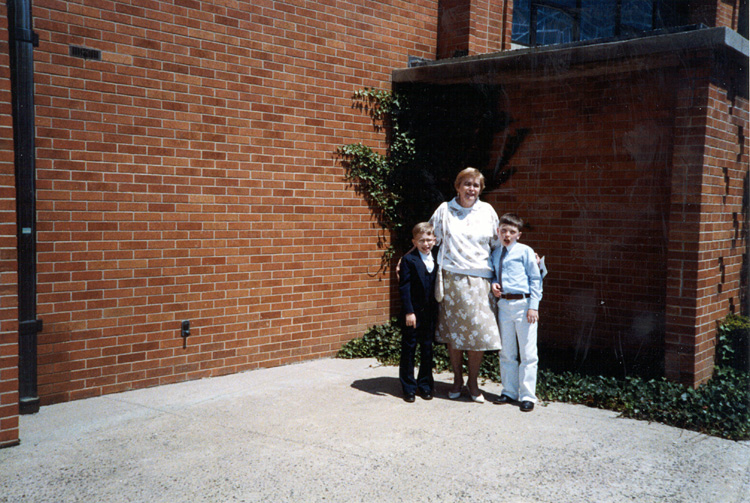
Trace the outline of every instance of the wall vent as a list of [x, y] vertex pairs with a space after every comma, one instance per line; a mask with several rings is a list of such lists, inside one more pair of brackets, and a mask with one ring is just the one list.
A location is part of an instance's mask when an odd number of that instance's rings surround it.
[[69, 55], [73, 57], [92, 60], [101, 61], [102, 57], [102, 54], [100, 50], [92, 49], [78, 46], [74, 46], [70, 45], [69, 48]]

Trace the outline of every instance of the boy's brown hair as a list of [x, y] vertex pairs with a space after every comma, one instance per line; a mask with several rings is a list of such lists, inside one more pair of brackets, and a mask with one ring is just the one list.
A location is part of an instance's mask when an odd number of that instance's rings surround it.
[[516, 227], [520, 232], [524, 224], [524, 221], [517, 214], [513, 213], [505, 213], [500, 219], [500, 225], [508, 225]]
[[434, 235], [434, 229], [432, 225], [428, 222], [420, 222], [414, 226], [412, 232], [413, 238], [417, 238], [419, 235], [424, 233], [430, 235]]

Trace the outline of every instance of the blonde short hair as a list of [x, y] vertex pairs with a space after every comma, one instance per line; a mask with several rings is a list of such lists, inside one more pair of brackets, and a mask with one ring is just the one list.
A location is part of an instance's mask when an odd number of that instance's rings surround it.
[[454, 183], [454, 187], [457, 191], [458, 189], [466, 178], [475, 178], [479, 180], [480, 186], [480, 192], [484, 190], [485, 186], [485, 180], [484, 176], [478, 169], [471, 167], [467, 167], [458, 173]]
[[417, 238], [421, 234], [434, 235], [434, 230], [433, 225], [428, 222], [420, 222], [413, 227], [412, 232], [413, 238]]

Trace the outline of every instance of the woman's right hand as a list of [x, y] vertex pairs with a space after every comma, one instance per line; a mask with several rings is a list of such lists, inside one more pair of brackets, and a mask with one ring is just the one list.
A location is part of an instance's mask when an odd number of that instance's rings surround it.
[[[400, 279], [400, 265], [403, 258], [403, 257], [399, 259], [397, 263], [395, 272], [396, 272], [397, 279]], [[416, 247], [417, 246], [413, 246], [406, 254], [411, 253]]]

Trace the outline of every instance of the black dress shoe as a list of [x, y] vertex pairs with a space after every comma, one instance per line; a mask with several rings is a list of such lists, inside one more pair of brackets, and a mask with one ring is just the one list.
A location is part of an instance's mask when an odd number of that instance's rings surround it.
[[425, 400], [431, 400], [433, 397], [431, 392], [429, 391], [420, 390], [419, 393], [418, 391], [420, 397]]
[[506, 395], [502, 394], [501, 394], [499, 398], [492, 403], [497, 404], [499, 405], [502, 404], [512, 404], [516, 401]]
[[523, 412], [529, 412], [533, 410], [534, 408], [534, 403], [530, 401], [522, 401], [520, 405], [520, 410]]
[[411, 403], [415, 402], [415, 394], [413, 393], [406, 393], [404, 396], [404, 401]]

